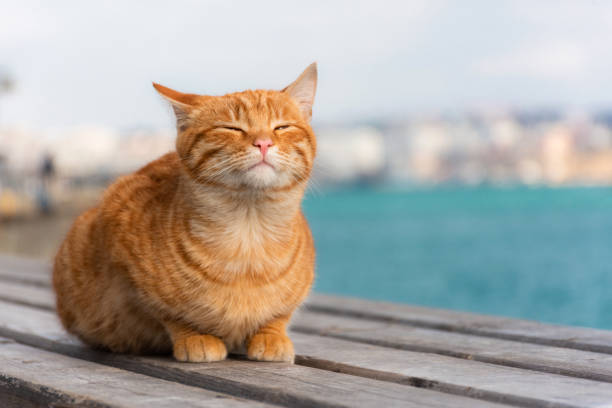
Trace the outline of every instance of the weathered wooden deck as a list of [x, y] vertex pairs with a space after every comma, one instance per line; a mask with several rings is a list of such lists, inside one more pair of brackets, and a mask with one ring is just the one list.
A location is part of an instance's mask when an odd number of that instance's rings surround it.
[[542, 407], [612, 407], [612, 332], [541, 324], [534, 322], [320, 295], [314, 294], [294, 320], [292, 336], [297, 351], [296, 364], [250, 362], [236, 355], [224, 362], [195, 364], [175, 362], [170, 358], [121, 355], [98, 352], [81, 345], [63, 331], [53, 311], [54, 301], [50, 286], [50, 265], [39, 262], [0, 256], [0, 407], [62, 406], [181, 407], [201, 406], [212, 407], [276, 406], [303, 407], [373, 406], [378, 407], [483, 407], [506, 406]]

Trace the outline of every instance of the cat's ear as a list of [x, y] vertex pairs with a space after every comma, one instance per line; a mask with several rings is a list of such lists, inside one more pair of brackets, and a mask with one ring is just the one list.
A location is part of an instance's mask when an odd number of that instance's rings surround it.
[[317, 67], [316, 62], [308, 66], [303, 72], [295, 81], [281, 91], [286, 93], [290, 96], [297, 102], [304, 117], [309, 121], [310, 121], [312, 114], [312, 108], [314, 101], [316, 91], [317, 79]]
[[153, 86], [161, 96], [162, 96], [171, 104], [177, 119], [180, 122], [186, 119], [189, 113], [192, 109], [198, 98], [199, 95], [182, 93], [153, 82]]

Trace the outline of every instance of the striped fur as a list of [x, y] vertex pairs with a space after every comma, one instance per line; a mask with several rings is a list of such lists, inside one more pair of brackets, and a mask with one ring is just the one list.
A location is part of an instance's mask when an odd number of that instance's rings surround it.
[[[56, 256], [53, 277], [58, 313], [66, 329], [94, 347], [129, 353], [172, 352], [176, 359], [183, 361], [212, 361], [224, 359], [228, 351], [246, 350], [249, 359], [291, 361], [295, 353], [285, 330], [290, 316], [306, 297], [314, 277], [314, 247], [310, 231], [300, 207], [315, 155], [316, 141], [309, 122], [316, 81], [316, 67], [313, 63], [293, 84], [281, 91], [248, 91], [216, 97], [180, 93], [158, 85], [157, 89], [173, 105], [177, 118], [176, 152], [169, 153], [134, 173], [121, 178], [108, 188], [99, 205], [78, 217]], [[253, 140], [264, 137], [273, 141], [265, 158], [271, 165], [257, 165], [263, 157]]]

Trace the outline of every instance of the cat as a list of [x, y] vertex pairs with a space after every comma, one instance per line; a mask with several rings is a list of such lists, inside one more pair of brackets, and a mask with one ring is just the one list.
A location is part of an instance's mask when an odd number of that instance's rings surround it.
[[177, 121], [176, 151], [166, 154], [132, 174], [119, 178], [105, 192], [99, 204], [77, 218], [55, 257], [53, 279], [59, 317], [64, 327], [90, 346], [122, 353], [172, 353], [177, 361], [206, 362], [224, 360], [228, 351], [245, 353], [250, 360], [294, 362], [294, 347], [287, 334], [287, 327], [292, 314], [309, 293], [314, 276], [315, 253], [312, 235], [301, 209], [301, 203], [311, 171], [316, 151], [316, 139], [310, 124], [317, 80], [317, 68], [314, 62], [292, 83], [282, 90], [250, 90], [219, 96], [185, 94], [154, 83], [154, 87], [172, 105]]

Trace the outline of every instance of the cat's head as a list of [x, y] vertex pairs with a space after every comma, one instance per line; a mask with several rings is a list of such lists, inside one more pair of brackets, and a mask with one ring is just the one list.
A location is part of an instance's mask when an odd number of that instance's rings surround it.
[[171, 103], [177, 118], [177, 138], [176, 145], [179, 156], [192, 178], [201, 183], [226, 187], [232, 189], [267, 189], [284, 190], [306, 182], [310, 174], [316, 150], [316, 141], [310, 123], [317, 81], [317, 67], [313, 62], [293, 83], [280, 91], [268, 90], [250, 90], [219, 96], [184, 94], [154, 83], [155, 89]]

